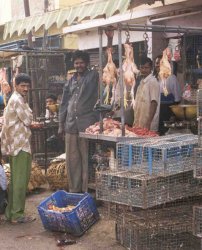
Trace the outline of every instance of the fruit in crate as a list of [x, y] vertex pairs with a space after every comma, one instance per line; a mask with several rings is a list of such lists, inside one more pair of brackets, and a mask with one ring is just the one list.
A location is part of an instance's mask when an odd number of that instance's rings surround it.
[[71, 212], [75, 207], [76, 206], [70, 205], [65, 206], [67, 207], [58, 207], [52, 204], [51, 204], [49, 205], [48, 206], [48, 210], [49, 210], [57, 212]]

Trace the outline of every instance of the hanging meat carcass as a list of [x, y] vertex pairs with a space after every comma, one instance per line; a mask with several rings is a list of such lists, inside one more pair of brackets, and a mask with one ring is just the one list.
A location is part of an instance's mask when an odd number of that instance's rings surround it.
[[124, 107], [126, 107], [128, 106], [127, 101], [127, 87], [128, 85], [131, 89], [130, 93], [133, 105], [134, 99], [133, 90], [136, 82], [135, 79], [135, 75], [140, 72], [139, 71], [137, 68], [137, 67], [134, 62], [134, 57], [132, 44], [126, 43], [124, 44], [125, 54], [125, 59], [122, 66], [123, 71], [123, 75], [124, 93]]
[[9, 83], [7, 82], [6, 69], [7, 68], [3, 68], [1, 69], [0, 70], [0, 80], [1, 94], [3, 97], [3, 101], [5, 106], [6, 104], [6, 97], [7, 95], [11, 90]]
[[112, 59], [112, 49], [113, 48], [109, 47], [106, 52], [107, 52], [107, 63], [103, 70], [103, 76], [102, 78], [103, 82], [106, 86], [105, 90], [106, 92], [106, 96], [104, 102], [106, 104], [110, 103], [109, 102], [110, 87], [111, 85], [114, 86], [116, 84], [117, 80], [117, 69]]

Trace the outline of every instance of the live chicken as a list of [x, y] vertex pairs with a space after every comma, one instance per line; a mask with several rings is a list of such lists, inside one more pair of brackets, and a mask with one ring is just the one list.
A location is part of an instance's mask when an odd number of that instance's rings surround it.
[[110, 88], [111, 84], [113, 87], [116, 83], [117, 79], [117, 69], [112, 59], [112, 48], [110, 47], [108, 48], [107, 49], [107, 56], [108, 60], [106, 65], [103, 70], [103, 79], [102, 77], [103, 82], [106, 86], [105, 90], [106, 92], [106, 96], [104, 102], [106, 104], [110, 103], [109, 102], [109, 98]]
[[130, 43], [126, 43], [124, 44], [125, 54], [125, 59], [122, 66], [123, 71], [123, 75], [124, 93], [124, 107], [127, 107], [127, 87], [128, 85], [131, 89], [131, 90], [130, 94], [132, 99], [132, 103], [134, 102], [134, 98], [133, 91], [132, 91], [135, 85], [135, 74], [139, 73], [139, 69], [138, 71], [136, 64], [135, 66], [134, 59], [133, 48]]

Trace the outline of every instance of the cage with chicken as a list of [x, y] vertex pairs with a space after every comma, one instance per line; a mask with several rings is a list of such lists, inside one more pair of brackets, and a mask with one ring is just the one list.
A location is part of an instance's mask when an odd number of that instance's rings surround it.
[[119, 169], [124, 168], [129, 169], [132, 171], [136, 171], [140, 173], [161, 176], [166, 176], [183, 172], [191, 170], [194, 168], [194, 149], [198, 144], [198, 137], [194, 135], [185, 134], [187, 135], [175, 136], [176, 135], [171, 136], [149, 139], [141, 140], [137, 140], [129, 143], [127, 142], [123, 143], [121, 142], [117, 144], [117, 153], [118, 167]]

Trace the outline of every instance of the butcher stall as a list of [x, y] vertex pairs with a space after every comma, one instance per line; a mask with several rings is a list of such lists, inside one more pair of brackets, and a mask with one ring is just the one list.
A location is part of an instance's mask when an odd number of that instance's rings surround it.
[[[127, 249], [141, 250], [146, 249], [154, 250], [171, 249], [201, 249], [201, 235], [195, 231], [200, 231], [200, 226], [196, 217], [200, 218], [200, 210], [202, 203], [202, 183], [200, 174], [202, 165], [201, 148], [201, 117], [200, 112], [202, 108], [200, 84], [202, 71], [198, 63], [200, 57], [198, 51], [202, 29], [191, 27], [179, 27], [156, 25], [140, 25], [119, 24], [109, 27], [100, 27], [98, 31], [100, 44], [99, 51], [99, 69], [100, 81], [99, 100], [94, 109], [100, 112], [100, 121], [92, 125], [79, 135], [89, 141], [88, 159], [89, 163], [89, 188], [96, 189], [96, 199], [102, 201], [106, 209], [105, 214], [108, 218], [113, 218], [116, 222], [115, 230], [116, 234], [116, 240]], [[173, 74], [174, 67], [167, 68], [168, 56], [171, 56], [171, 67], [178, 61], [186, 88], [184, 88], [182, 102], [173, 108], [174, 117], [172, 121], [167, 121], [168, 131], [167, 135], [160, 136], [155, 132], [146, 129], [134, 127], [127, 120], [127, 111], [133, 107], [134, 101], [133, 91], [138, 69], [135, 63], [137, 57], [130, 42], [130, 31], [144, 31], [145, 46], [141, 54], [149, 55], [151, 49], [148, 40], [148, 33], [156, 32], [176, 34], [173, 48], [169, 38], [163, 50], [164, 69], [162, 69], [162, 77], [166, 80], [168, 71]], [[118, 32], [118, 47], [119, 67], [113, 63], [113, 51], [112, 40], [114, 31]], [[108, 46], [104, 52], [102, 40], [104, 31], [108, 38]], [[192, 38], [194, 53], [190, 56], [190, 42]], [[123, 32], [127, 40], [122, 42]], [[104, 65], [103, 54], [107, 59]]]

